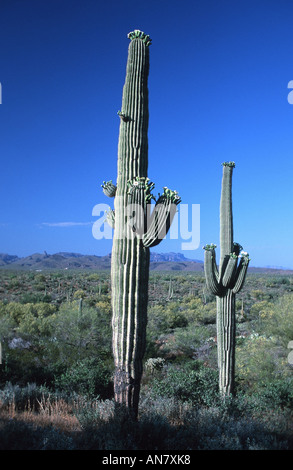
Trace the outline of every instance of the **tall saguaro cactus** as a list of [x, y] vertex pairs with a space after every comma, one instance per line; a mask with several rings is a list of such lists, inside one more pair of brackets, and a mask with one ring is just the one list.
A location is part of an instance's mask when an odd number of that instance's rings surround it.
[[205, 252], [205, 257], [204, 264], [206, 281], [208, 289], [217, 297], [217, 334], [218, 356], [219, 378], [219, 385], [220, 395], [225, 396], [234, 393], [235, 353], [235, 296], [240, 291], [243, 286], [245, 279], [249, 262], [249, 257], [247, 252], [241, 252], [242, 248], [239, 244], [233, 241], [232, 185], [232, 175], [235, 164], [234, 162], [224, 162], [223, 169], [222, 185], [220, 207], [220, 259], [219, 268], [217, 267], [215, 250], [216, 246], [213, 244], [204, 246]]
[[110, 181], [102, 184], [104, 193], [110, 197], [114, 197], [114, 210], [107, 214], [107, 219], [114, 230], [111, 264], [113, 349], [115, 367], [114, 380], [114, 393], [116, 402], [123, 404], [137, 415], [142, 368], [142, 361], [145, 349], [146, 335], [149, 268], [149, 248], [159, 243], [168, 230], [180, 199], [177, 193], [166, 188], [156, 202], [152, 211], [150, 210], [151, 200], [155, 199], [151, 192], [155, 185], [147, 178], [148, 162], [148, 93], [149, 53], [150, 37], [136, 29], [127, 36], [131, 41], [129, 45], [125, 84], [123, 89], [122, 108], [118, 113], [120, 117], [120, 125], [118, 151], [118, 173], [116, 186]]

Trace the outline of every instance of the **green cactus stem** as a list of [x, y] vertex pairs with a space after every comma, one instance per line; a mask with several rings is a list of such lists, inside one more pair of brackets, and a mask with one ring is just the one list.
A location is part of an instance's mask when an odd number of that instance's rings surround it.
[[220, 210], [220, 261], [218, 269], [216, 262], [216, 245], [213, 244], [204, 246], [205, 252], [204, 267], [205, 271], [206, 285], [210, 292], [217, 296], [217, 337], [218, 357], [219, 379], [219, 388], [220, 394], [224, 397], [234, 393], [235, 359], [235, 296], [242, 289], [245, 279], [249, 262], [249, 255], [245, 252], [241, 252], [242, 246], [237, 243], [233, 242], [233, 224], [232, 201], [232, 175], [235, 164], [234, 162], [225, 162], [223, 165], [223, 171]]
[[[129, 45], [125, 84], [124, 84], [121, 109], [118, 113], [120, 120], [117, 173], [117, 182], [114, 202], [115, 222], [111, 262], [113, 352], [115, 365], [114, 380], [114, 395], [116, 403], [124, 405], [137, 416], [142, 372], [142, 363], [146, 342], [146, 335], [150, 247], [154, 245], [159, 235], [159, 230], [150, 229], [151, 233], [147, 234], [149, 206], [153, 198], [152, 192], [154, 185], [148, 178], [148, 122], [149, 118], [148, 105], [149, 46], [151, 42], [149, 36], [139, 30], [135, 30], [127, 36], [132, 40]], [[168, 226], [174, 206], [179, 203], [180, 196], [169, 190], [160, 199], [160, 206], [165, 206], [165, 213], [157, 216], [161, 225], [165, 222]], [[109, 218], [114, 220], [114, 214], [110, 213]]]

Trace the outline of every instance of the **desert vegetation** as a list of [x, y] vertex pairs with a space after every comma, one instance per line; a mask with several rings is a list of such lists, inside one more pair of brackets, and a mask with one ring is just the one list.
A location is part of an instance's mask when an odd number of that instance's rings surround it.
[[204, 273], [150, 272], [147, 332], [138, 420], [131, 421], [122, 408], [117, 410], [113, 389], [114, 364], [112, 350], [111, 311], [111, 284], [109, 272], [64, 271], [60, 272], [0, 271], [0, 335], [2, 350], [2, 359], [0, 379], [0, 449], [154, 449], [185, 450], [204, 449], [293, 449], [292, 413], [293, 405], [293, 386], [292, 369], [288, 361], [288, 343], [293, 339], [293, 275], [248, 273], [245, 284], [236, 301], [235, 397], [220, 398], [218, 386], [216, 311], [216, 297], [206, 290]]

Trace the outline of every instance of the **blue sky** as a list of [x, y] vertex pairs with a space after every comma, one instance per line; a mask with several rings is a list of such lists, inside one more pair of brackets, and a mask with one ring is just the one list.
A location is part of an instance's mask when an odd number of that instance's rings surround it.
[[96, 240], [92, 234], [92, 227], [97, 218], [91, 214], [95, 205], [112, 203], [102, 192], [100, 185], [105, 180], [116, 180], [119, 121], [117, 111], [121, 108], [122, 90], [125, 78], [128, 45], [127, 32], [140, 29], [151, 36], [149, 88], [149, 178], [156, 183], [155, 193], [161, 192], [163, 185], [179, 191], [183, 204], [200, 204], [200, 241], [198, 249], [182, 251], [182, 239], [172, 240], [168, 238], [153, 250], [158, 252], [179, 251], [189, 258], [203, 259], [202, 246], [207, 243], [219, 243], [219, 209], [222, 169], [221, 162], [231, 160], [236, 162], [233, 180], [234, 237], [250, 254], [252, 266], [281, 266], [293, 268], [293, 219], [292, 214], [293, 192], [293, 105], [288, 102], [288, 82], [293, 79], [292, 30], [293, 4], [290, 0], [271, 1], [193, 0], [107, 0], [0, 0], [0, 82], [2, 86], [2, 103], [0, 107], [1, 204], [0, 219], [0, 252], [25, 256], [35, 252], [72, 251], [87, 254], [105, 255], [111, 252], [112, 240]]

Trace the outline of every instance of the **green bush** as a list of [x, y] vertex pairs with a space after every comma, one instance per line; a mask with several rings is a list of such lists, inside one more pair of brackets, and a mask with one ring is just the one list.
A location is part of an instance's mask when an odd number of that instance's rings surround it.
[[257, 391], [256, 396], [261, 400], [263, 405], [274, 409], [279, 408], [288, 408], [293, 410], [293, 377], [286, 377], [288, 378], [277, 379], [270, 382], [267, 381], [260, 384], [259, 390]]
[[62, 304], [56, 316], [52, 318], [51, 327], [53, 331], [51, 341], [46, 344], [47, 357], [53, 367], [58, 364], [63, 364], [65, 369], [75, 364], [77, 360], [84, 360], [88, 358], [103, 357], [111, 357], [111, 327], [110, 314], [99, 308], [90, 308], [85, 306], [80, 313], [78, 302], [71, 303]]
[[263, 309], [261, 314], [261, 318], [260, 329], [265, 332], [267, 336], [273, 336], [277, 338], [280, 343], [284, 348], [287, 348], [288, 342], [293, 339], [293, 294], [286, 294], [278, 299], [271, 308]]
[[80, 395], [90, 397], [101, 397], [102, 399], [111, 397], [112, 393], [112, 383], [111, 372], [107, 366], [102, 361], [97, 358], [88, 358], [77, 361], [69, 367], [67, 368], [65, 372], [55, 378], [55, 387], [69, 394], [73, 392]]
[[174, 398], [180, 401], [191, 402], [198, 405], [202, 404], [209, 405], [213, 403], [213, 401], [218, 399], [218, 372], [199, 363], [195, 362], [192, 366], [188, 365], [184, 367], [169, 366], [165, 374], [160, 378], [155, 378], [152, 385], [152, 393], [156, 396]]

